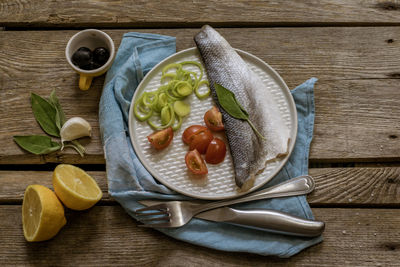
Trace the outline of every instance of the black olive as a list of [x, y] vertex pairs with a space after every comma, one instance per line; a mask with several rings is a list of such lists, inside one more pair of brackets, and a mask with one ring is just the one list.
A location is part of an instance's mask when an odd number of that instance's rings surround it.
[[92, 60], [92, 53], [90, 49], [86, 47], [81, 47], [73, 54], [71, 59], [74, 65], [78, 66], [80, 68], [87, 70], [85, 67], [90, 64], [90, 63]]
[[93, 70], [101, 67], [102, 66], [97, 63], [92, 61], [90, 63], [86, 65], [81, 67], [81, 69], [88, 70]]
[[101, 65], [93, 61], [90, 63], [90, 67], [92, 70], [95, 69], [102, 67], [101, 66]]
[[93, 52], [93, 61], [101, 66], [105, 64], [109, 58], [110, 57], [110, 53], [109, 52], [106, 48], [102, 47], [97, 47]]
[[80, 51], [91, 52], [91, 50], [89, 48], [85, 47], [81, 47], [76, 51]]

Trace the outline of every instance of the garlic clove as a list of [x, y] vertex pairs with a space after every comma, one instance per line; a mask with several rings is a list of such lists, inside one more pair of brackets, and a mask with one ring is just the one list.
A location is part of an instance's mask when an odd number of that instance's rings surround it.
[[90, 125], [87, 121], [80, 117], [73, 117], [65, 122], [60, 131], [60, 134], [62, 143], [66, 141], [70, 141], [83, 137], [87, 136], [91, 136], [91, 127]]

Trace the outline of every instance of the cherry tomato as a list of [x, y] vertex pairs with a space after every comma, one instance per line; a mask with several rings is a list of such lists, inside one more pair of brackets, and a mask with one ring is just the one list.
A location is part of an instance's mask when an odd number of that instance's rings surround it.
[[172, 127], [168, 127], [168, 128], [155, 132], [148, 136], [147, 137], [152, 146], [156, 149], [159, 150], [166, 148], [171, 142], [173, 138], [173, 132]]
[[218, 138], [214, 138], [210, 143], [208, 146], [206, 153], [205, 160], [208, 163], [213, 164], [217, 164], [221, 163], [224, 159], [226, 154], [226, 146], [224, 142], [220, 139]]
[[185, 144], [190, 144], [194, 136], [195, 135], [201, 132], [203, 132], [207, 130], [208, 129], [204, 126], [198, 125], [193, 125], [185, 129], [184, 133], [183, 131], [182, 139]]
[[210, 130], [206, 129], [206, 130], [201, 132], [194, 135], [191, 142], [190, 141], [189, 150], [197, 149], [196, 150], [201, 154], [205, 154], [207, 150], [208, 146], [213, 139], [213, 135]]
[[211, 109], [206, 112], [204, 116], [204, 120], [208, 128], [213, 131], [220, 131], [224, 130], [224, 126], [222, 120], [222, 115], [218, 108], [214, 106]]
[[201, 175], [203, 174], [207, 174], [208, 172], [207, 166], [206, 165], [204, 161], [199, 152], [195, 149], [193, 150], [188, 152], [185, 157], [186, 166], [192, 173]]

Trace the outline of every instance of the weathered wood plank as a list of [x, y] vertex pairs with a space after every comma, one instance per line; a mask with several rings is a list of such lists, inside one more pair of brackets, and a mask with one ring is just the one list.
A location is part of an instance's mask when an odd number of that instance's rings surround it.
[[168, 1], [157, 0], [147, 1], [114, 1], [110, 0], [85, 2], [79, 1], [53, 1], [31, 0], [25, 1], [15, 0], [1, 1], [0, 8], [0, 26], [13, 27], [95, 27], [177, 27], [198, 26], [205, 23], [222, 26], [253, 25], [257, 26], [280, 25], [288, 25], [349, 24], [353, 25], [376, 24], [398, 24], [400, 5], [395, 1], [382, 1], [376, 0], [362, 1], [358, 0], [344, 1], [310, 1], [298, 0], [288, 3], [284, 1], [251, 1], [241, 0], [183, 1], [176, 0]]
[[[400, 34], [400, 27], [328, 28], [243, 28], [239, 29], [231, 28], [220, 29], [221, 33], [236, 47], [252, 53], [267, 62], [280, 73], [291, 89], [312, 76], [320, 78], [315, 90], [316, 114], [315, 135], [311, 150], [311, 161], [373, 161], [377, 159], [384, 161], [399, 160], [400, 125], [398, 119], [400, 115], [398, 84], [400, 57], [400, 42], [396, 39]], [[64, 58], [64, 49], [68, 39], [77, 31], [49, 31], [11, 32], [5, 31], [0, 33], [0, 126], [0, 164], [37, 164], [47, 162], [93, 163], [105, 163], [99, 134], [98, 119], [98, 104], [104, 77], [95, 79], [93, 87], [87, 91], [80, 91], [77, 86], [79, 77], [72, 72]], [[66, 151], [60, 154], [53, 154], [41, 157], [28, 154], [21, 150], [12, 140], [13, 135], [32, 133], [38, 134], [43, 133], [33, 118], [29, 101], [30, 91], [44, 96], [48, 95], [55, 87], [58, 91], [59, 97], [68, 117], [81, 116], [87, 119], [93, 126], [93, 136], [87, 148], [88, 156], [82, 159], [73, 151]], [[194, 46], [192, 38], [198, 29], [140, 30], [140, 31], [165, 34], [177, 37], [177, 51]], [[132, 30], [109, 30], [108, 32], [119, 45], [122, 34]]]
[[313, 209], [316, 218], [326, 222], [326, 229], [323, 243], [310, 248], [289, 259], [281, 259], [242, 253], [229, 253], [209, 249], [185, 243], [166, 236], [152, 229], [139, 228], [134, 220], [125, 213], [120, 206], [108, 206], [96, 207], [84, 212], [67, 211], [67, 224], [53, 240], [39, 243], [28, 243], [24, 240], [21, 223], [21, 206], [0, 205], [0, 258], [2, 263], [8, 265], [32, 264], [61, 265], [75, 265], [83, 262], [87, 265], [99, 265], [106, 266], [110, 265], [171, 266], [267, 266], [271, 265], [278, 266], [398, 266], [400, 242], [400, 218], [396, 209]]
[[[0, 171], [0, 203], [22, 203], [22, 201], [26, 187], [32, 184], [40, 184], [48, 187], [53, 190], [52, 179], [53, 172], [45, 171]], [[95, 179], [102, 191], [103, 195], [102, 201], [112, 201], [108, 193], [107, 180], [105, 171], [88, 171], [89, 174]]]
[[[334, 205], [380, 206], [391, 207], [400, 207], [400, 167], [392, 167], [390, 168], [314, 168], [310, 169], [310, 174], [314, 177], [316, 184], [316, 189], [308, 196], [308, 200], [311, 206]], [[52, 188], [52, 172], [42, 171], [0, 171], [0, 203], [22, 203], [23, 195], [26, 187], [31, 184], [41, 184]], [[102, 201], [113, 202], [107, 192], [106, 172], [87, 172], [97, 181], [103, 192], [103, 197]]]
[[400, 127], [399, 120], [396, 114], [400, 114], [400, 106], [395, 103], [400, 100], [397, 96], [398, 87], [396, 79], [378, 80], [364, 79], [366, 80], [326, 81], [320, 80], [315, 89], [315, 102], [316, 112], [314, 134], [314, 139], [311, 146], [310, 157], [313, 161], [376, 161], [383, 160], [387, 161], [398, 160], [400, 155], [399, 139], [400, 135]]
[[308, 196], [308, 200], [311, 205], [363, 205], [367, 206], [380, 205], [400, 206], [400, 167], [388, 167], [386, 168], [313, 168], [308, 171], [315, 179], [316, 183], [316, 187], [313, 193]]

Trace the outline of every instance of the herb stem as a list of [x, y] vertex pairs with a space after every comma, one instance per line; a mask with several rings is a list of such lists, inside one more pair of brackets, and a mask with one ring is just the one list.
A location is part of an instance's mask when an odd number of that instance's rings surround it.
[[249, 119], [249, 115], [246, 110], [242, 107], [240, 103], [236, 98], [234, 93], [228, 89], [217, 83], [214, 84], [218, 100], [221, 106], [228, 114], [234, 118], [247, 121], [257, 136], [264, 140], [266, 139], [260, 134], [260, 133]]
[[79, 153], [81, 157], [84, 157], [85, 149], [77, 140], [73, 140], [73, 141], [69, 142], [63, 146], [65, 147], [69, 147], [73, 148]]
[[264, 136], [262, 135], [261, 134], [255, 127], [251, 121], [247, 118], [246, 119], [246, 120], [249, 124], [253, 130], [261, 139], [266, 140]]

